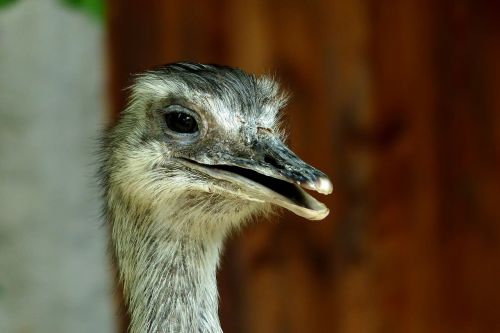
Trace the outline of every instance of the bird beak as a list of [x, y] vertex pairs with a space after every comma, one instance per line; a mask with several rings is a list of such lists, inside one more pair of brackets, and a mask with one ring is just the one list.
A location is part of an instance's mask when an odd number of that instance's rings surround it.
[[333, 185], [325, 174], [304, 162], [279, 139], [269, 135], [261, 138], [248, 149], [241, 151], [200, 160], [185, 160], [190, 166], [215, 178], [228, 181], [239, 186], [244, 194], [252, 200], [275, 204], [287, 209], [298, 215], [311, 220], [321, 220], [328, 215], [329, 209], [323, 204], [307, 193], [303, 188], [323, 194], [331, 194]]

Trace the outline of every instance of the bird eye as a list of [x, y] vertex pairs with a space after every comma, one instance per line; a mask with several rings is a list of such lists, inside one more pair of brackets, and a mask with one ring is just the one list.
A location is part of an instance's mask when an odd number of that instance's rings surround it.
[[194, 117], [187, 113], [178, 111], [174, 111], [165, 114], [165, 122], [168, 128], [173, 131], [179, 133], [183, 133], [190, 134], [198, 132], [198, 125]]

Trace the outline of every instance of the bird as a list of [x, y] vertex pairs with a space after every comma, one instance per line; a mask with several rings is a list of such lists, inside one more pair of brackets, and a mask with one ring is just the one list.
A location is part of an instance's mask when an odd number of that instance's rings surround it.
[[129, 333], [199, 332], [222, 333], [218, 312], [218, 297], [216, 274], [225, 239], [257, 216], [267, 216], [277, 209], [285, 209], [310, 220], [320, 220], [328, 215], [329, 209], [303, 189], [325, 194], [332, 193], [332, 183], [324, 173], [304, 162], [285, 143], [287, 133], [283, 130], [282, 111], [288, 101], [288, 96], [272, 76], [249, 74], [238, 68], [220, 65], [179, 62], [160, 66], [136, 75], [130, 89], [129, 101], [115, 124], [105, 131], [101, 139], [99, 179], [102, 189], [104, 219], [109, 223], [112, 252], [116, 259], [127, 310], [130, 316]]

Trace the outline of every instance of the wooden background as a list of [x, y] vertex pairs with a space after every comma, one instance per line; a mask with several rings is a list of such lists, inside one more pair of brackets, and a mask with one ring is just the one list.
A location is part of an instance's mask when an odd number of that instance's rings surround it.
[[110, 0], [108, 6], [110, 106], [113, 119], [124, 106], [129, 75], [157, 64], [185, 60], [235, 65], [253, 73], [274, 72], [294, 95], [287, 113], [291, 123], [291, 146], [304, 159], [329, 174], [334, 182], [334, 195], [323, 198], [333, 211], [327, 220], [318, 223], [306, 221], [286, 213], [280, 223], [266, 222], [255, 224], [229, 243], [219, 277], [222, 321], [226, 333], [373, 332], [500, 332], [500, 178], [499, 174], [500, 110], [500, 2], [495, 0], [431, 0], [231, 1], [130, 1]]

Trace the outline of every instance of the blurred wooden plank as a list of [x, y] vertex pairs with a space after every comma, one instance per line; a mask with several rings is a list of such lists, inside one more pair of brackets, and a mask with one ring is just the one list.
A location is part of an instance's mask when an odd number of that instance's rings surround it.
[[[483, 193], [483, 185], [489, 181], [498, 182], [498, 176], [491, 174], [491, 149], [494, 145], [491, 126], [487, 122], [480, 123], [482, 117], [494, 120], [496, 110], [482, 102], [490, 97], [485, 87], [492, 86], [486, 75], [493, 62], [485, 63], [482, 57], [494, 43], [484, 43], [483, 38], [498, 31], [498, 23], [483, 21], [490, 15], [482, 3], [466, 1], [440, 3], [416, 1], [404, 1], [389, 6], [379, 5], [376, 10], [380, 16], [375, 24], [379, 29], [374, 38], [375, 51], [374, 82], [378, 119], [383, 123], [402, 122], [404, 131], [394, 143], [384, 146], [384, 151], [376, 157], [378, 180], [371, 192], [379, 198], [370, 242], [380, 280], [370, 279], [378, 288], [379, 311], [377, 317], [385, 331], [444, 332], [477, 332], [498, 330], [498, 314], [500, 295], [493, 281], [498, 281], [500, 272], [498, 260], [499, 249], [495, 242], [500, 230], [485, 213], [488, 209], [479, 206], [482, 199], [498, 197], [498, 190]], [[480, 181], [485, 176], [490, 178], [485, 182]]]
[[383, 2], [373, 7], [373, 83], [375, 116], [374, 135], [371, 141], [374, 146], [374, 172], [369, 190], [373, 197], [372, 210], [368, 218], [371, 222], [368, 244], [373, 269], [370, 283], [375, 291], [376, 326], [369, 331], [402, 332], [444, 332], [439, 328], [440, 324], [433, 316], [437, 313], [436, 295], [438, 274], [436, 258], [437, 252], [435, 230], [438, 221], [440, 188], [438, 186], [436, 140], [433, 117], [437, 111], [436, 102], [437, 88], [434, 75], [434, 60], [435, 6], [433, 1], [405, 0], [388, 4]]
[[499, 210], [497, 204], [492, 205], [491, 198], [500, 198], [500, 188], [498, 170], [498, 142], [495, 138], [500, 108], [494, 104], [499, 97], [494, 87], [498, 86], [498, 60], [493, 60], [490, 55], [498, 55], [500, 25], [498, 18], [500, 7], [497, 1], [460, 1], [454, 4], [445, 3], [440, 6], [440, 12], [448, 13], [442, 21], [439, 43], [444, 46], [437, 57], [442, 88], [438, 104], [440, 110], [436, 118], [436, 127], [440, 129], [441, 136], [438, 143], [440, 180], [442, 191], [439, 229], [437, 235], [439, 242], [441, 285], [440, 291], [441, 311], [445, 327], [449, 331], [475, 332], [482, 331], [499, 331], [500, 295], [498, 284], [500, 279]]

